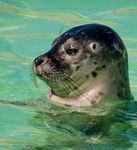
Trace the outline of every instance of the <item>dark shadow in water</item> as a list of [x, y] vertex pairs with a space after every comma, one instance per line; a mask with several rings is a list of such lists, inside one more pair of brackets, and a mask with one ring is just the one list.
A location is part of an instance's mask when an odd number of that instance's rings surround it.
[[39, 111], [38, 110], [33, 118], [31, 123], [36, 126], [43, 128], [43, 134], [45, 131], [45, 135], [47, 135], [47, 131], [49, 128], [49, 134], [48, 141], [45, 137], [45, 142], [42, 146], [34, 145], [26, 145], [25, 150], [40, 150], [55, 149], [60, 150], [69, 148], [75, 150], [102, 149], [100, 150], [112, 149], [116, 149], [120, 150], [132, 147], [132, 143], [131, 143], [127, 134], [127, 131], [132, 128], [133, 129], [132, 123], [130, 122], [133, 118], [132, 115], [137, 119], [137, 111], [136, 113], [137, 103], [135, 102], [131, 102], [124, 100], [113, 99], [111, 100], [103, 100], [100, 104], [93, 107], [74, 108], [57, 106], [47, 103], [47, 106]]
[[[116, 98], [106, 99], [101, 102], [97, 105], [86, 107], [74, 108], [66, 106], [58, 106], [53, 104], [48, 100], [44, 98], [36, 101], [32, 103], [32, 102], [28, 103], [18, 102], [9, 102], [11, 104], [23, 107], [33, 108], [35, 114], [30, 122], [31, 125], [39, 129], [42, 134], [38, 136], [43, 136], [44, 141], [31, 144], [27, 144], [22, 147], [22, 144], [19, 150], [53, 150], [51, 149], [58, 150], [83, 150], [99, 149], [103, 150], [110, 149], [120, 150], [128, 148], [134, 146], [130, 139], [132, 137], [132, 133], [137, 131], [136, 127], [134, 127], [132, 123], [134, 120], [137, 125], [137, 102], [132, 101], [120, 100]], [[8, 102], [4, 101], [0, 101], [1, 103], [8, 104]]]

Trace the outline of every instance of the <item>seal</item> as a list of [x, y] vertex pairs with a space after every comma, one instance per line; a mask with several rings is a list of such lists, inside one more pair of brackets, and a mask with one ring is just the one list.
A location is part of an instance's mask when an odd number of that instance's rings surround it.
[[128, 66], [128, 60], [127, 51], [125, 46], [123, 42], [117, 33], [112, 29], [104, 25], [96, 24], [88, 24], [75, 27], [67, 31], [58, 37], [53, 41], [51, 49], [46, 53], [34, 59], [33, 64], [33, 68], [36, 75], [45, 82], [50, 88], [49, 99], [57, 104], [62, 104], [72, 106], [86, 106], [93, 105], [99, 102], [106, 97], [117, 97], [128, 100], [133, 99], [131, 92], [129, 83]]

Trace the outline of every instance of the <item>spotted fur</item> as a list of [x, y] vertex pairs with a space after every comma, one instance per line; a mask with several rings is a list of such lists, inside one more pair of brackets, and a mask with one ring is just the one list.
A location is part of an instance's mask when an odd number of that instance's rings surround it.
[[34, 71], [38, 77], [47, 83], [52, 90], [51, 94], [49, 98], [55, 102], [67, 105], [74, 106], [83, 106], [92, 105], [99, 102], [103, 97], [110, 96], [117, 96], [121, 98], [128, 99], [133, 99], [131, 92], [129, 84], [128, 74], [127, 53], [125, 46], [118, 34], [110, 28], [106, 26], [97, 24], [88, 24], [72, 28], [61, 35], [54, 40], [51, 49], [46, 53], [40, 56], [35, 59], [33, 65]]

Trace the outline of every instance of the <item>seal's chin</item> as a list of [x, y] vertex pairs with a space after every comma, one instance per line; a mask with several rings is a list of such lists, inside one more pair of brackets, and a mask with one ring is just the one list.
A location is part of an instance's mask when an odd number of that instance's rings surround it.
[[[49, 89], [48, 94], [47, 92], [47, 96], [51, 101], [53, 97], [57, 97], [60, 98], [61, 96], [57, 94], [59, 93], [56, 93], [52, 90], [54, 89]], [[65, 97], [61, 97], [64, 99], [65, 99]]]
[[49, 89], [47, 96], [49, 98], [53, 97], [52, 96], [52, 95], [56, 95], [55, 94], [52, 89]]
[[84, 95], [77, 98], [63, 98], [59, 96], [54, 93], [53, 93], [52, 89], [50, 89], [47, 96], [48, 96], [49, 100], [50, 100], [57, 105], [61, 105], [72, 106], [90, 106], [93, 102], [93, 104], [97, 102], [95, 102], [85, 97]]
[[56, 93], [55, 93], [53, 89], [50, 89], [49, 92], [51, 96], [53, 95], [56, 96], [60, 96]]

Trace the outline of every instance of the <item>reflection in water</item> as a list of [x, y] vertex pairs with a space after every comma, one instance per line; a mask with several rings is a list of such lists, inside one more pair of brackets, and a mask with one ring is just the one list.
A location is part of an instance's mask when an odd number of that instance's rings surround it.
[[104, 24], [112, 26], [117, 25], [117, 23], [116, 22], [108, 21], [103, 21], [91, 19], [82, 15], [78, 13], [60, 12], [50, 13], [48, 12], [44, 13], [46, 12], [41, 12], [29, 11], [25, 9], [25, 10], [21, 8], [15, 7], [2, 2], [0, 2], [0, 10], [5, 12], [8, 13], [16, 15], [24, 16], [34, 18], [40, 19], [43, 18], [56, 21], [59, 22], [65, 23], [64, 22], [66, 23], [64, 24], [76, 24], [93, 23], [97, 23]]
[[137, 38], [133, 38], [127, 37], [129, 38], [124, 38], [123, 37], [124, 41], [131, 43], [136, 43], [137, 42]]
[[[108, 147], [113, 148], [119, 148], [121, 149], [131, 147], [133, 143], [130, 140], [127, 134], [128, 130], [135, 129], [129, 120], [133, 120], [132, 116], [137, 117], [136, 111], [137, 105], [136, 103], [132, 103], [124, 101], [121, 102], [117, 99], [112, 98], [111, 100], [109, 99], [103, 101], [97, 106], [92, 107], [74, 108], [66, 108], [54, 106], [50, 106], [50, 109], [46, 109], [45, 108], [46, 112], [42, 111], [38, 111], [34, 117], [32, 123], [39, 127], [44, 128], [43, 132], [46, 136], [48, 130], [48, 137], [49, 141], [39, 148], [44, 149], [52, 147], [55, 147], [59, 149], [65, 147], [76, 149], [90, 148], [94, 147], [95, 148], [104, 148]], [[34, 145], [30, 147], [34, 147]], [[134, 105], [134, 110], [133, 108]]]
[[103, 12], [102, 12], [98, 14], [102, 15], [111, 14], [109, 13], [116, 15], [122, 15], [120, 14], [124, 15], [137, 13], [137, 7], [130, 7], [128, 8], [122, 8], [110, 10]]
[[127, 8], [122, 8], [124, 9], [120, 8], [122, 9], [118, 9], [114, 11], [113, 12], [113, 13], [118, 15], [119, 14], [124, 14], [124, 15], [132, 13], [137, 13], [137, 7], [131, 7]]
[[5, 52], [0, 52], [0, 58], [4, 60], [11, 61], [15, 61], [20, 63], [29, 64], [30, 64], [30, 63], [32, 59], [30, 58], [31, 59], [27, 58], [24, 58], [13, 55]]
[[[94, 147], [95, 149], [100, 148], [105, 150], [107, 148], [123, 149], [133, 147], [136, 141], [136, 136], [135, 131], [137, 134], [137, 127], [135, 121], [137, 121], [137, 102], [131, 102], [124, 100], [122, 101], [118, 99], [114, 98], [105, 99], [101, 103], [91, 107], [80, 107], [78, 108], [65, 106], [58, 106], [53, 104], [49, 101], [44, 99], [40, 99], [31, 103], [25, 103], [11, 102], [10, 104], [16, 106], [20, 106], [27, 110], [33, 109], [34, 110], [32, 118], [28, 120], [31, 125], [35, 128], [31, 132], [31, 138], [21, 142], [20, 140], [10, 141], [10, 139], [7, 143], [13, 145], [11, 146], [19, 147], [24, 150], [35, 150], [39, 149], [43, 150], [48, 149], [54, 149], [71, 148], [75, 150], [80, 149], [90, 149]], [[4, 143], [7, 142], [3, 139]], [[36, 143], [34, 141], [37, 139]]]
[[47, 34], [0, 34], [0, 38], [53, 38], [57, 37], [57, 35]]
[[24, 25], [16, 26], [18, 25], [14, 26], [10, 26], [4, 27], [0, 27], [0, 31], [15, 30], [23, 27], [24, 27]]

